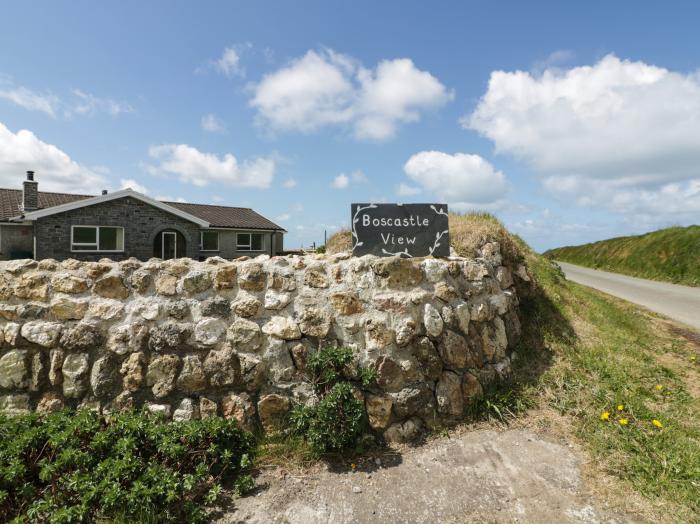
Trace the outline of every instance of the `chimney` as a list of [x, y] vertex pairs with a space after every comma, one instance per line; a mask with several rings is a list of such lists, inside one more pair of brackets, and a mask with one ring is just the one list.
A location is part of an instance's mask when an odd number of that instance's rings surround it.
[[38, 209], [38, 183], [34, 179], [34, 171], [26, 171], [26, 179], [23, 183], [23, 211], [27, 212]]
[[106, 195], [108, 194], [108, 190], [104, 189], [102, 191], [102, 195]]

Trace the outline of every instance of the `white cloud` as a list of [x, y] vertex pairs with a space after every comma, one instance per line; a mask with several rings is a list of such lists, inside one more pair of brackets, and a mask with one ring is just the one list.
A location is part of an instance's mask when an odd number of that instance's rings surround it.
[[576, 67], [565, 70], [549, 68], [539, 75], [521, 71], [510, 72], [496, 71], [492, 73], [487, 91], [472, 114], [461, 119], [463, 126], [477, 131], [493, 141], [497, 152], [507, 153], [525, 161], [544, 177], [545, 187], [555, 193], [575, 198], [579, 204], [607, 207], [615, 211], [631, 213], [643, 206], [647, 212], [667, 215], [672, 210], [653, 204], [654, 200], [692, 209], [696, 198], [695, 187], [700, 175], [700, 73], [685, 74], [637, 61], [621, 60], [613, 55], [608, 55], [592, 66]]
[[238, 77], [245, 77], [245, 70], [241, 63], [241, 58], [244, 52], [251, 49], [253, 47], [251, 43], [247, 42], [245, 43], [232, 45], [224, 48], [219, 58], [207, 61], [206, 63], [196, 68], [194, 72], [197, 74], [203, 74], [210, 70], [213, 70], [229, 78]]
[[179, 197], [175, 198], [169, 195], [160, 195], [155, 197], [156, 200], [166, 202], [188, 203], [188, 201], [182, 197]]
[[149, 148], [149, 155], [155, 160], [161, 162], [156, 166], [150, 166], [147, 171], [157, 175], [176, 175], [181, 182], [190, 183], [196, 186], [206, 186], [210, 183], [223, 184], [236, 187], [265, 188], [269, 187], [274, 177], [275, 161], [269, 158], [259, 157], [240, 163], [234, 155], [228, 153], [220, 157], [214, 154], [201, 152], [197, 149], [186, 144], [163, 144]]
[[13, 87], [5, 89], [0, 89], [0, 98], [8, 100], [30, 111], [38, 111], [43, 112], [52, 117], [55, 117], [60, 103], [59, 99], [55, 96], [50, 94], [40, 94], [24, 87]]
[[243, 73], [240, 66], [240, 53], [235, 47], [226, 47], [224, 50], [220, 58], [214, 62], [216, 70], [228, 77], [231, 77], [235, 75], [242, 75]]
[[430, 72], [419, 70], [408, 58], [381, 61], [374, 70], [366, 69], [353, 58], [328, 50], [318, 52], [310, 50], [303, 56], [293, 60], [286, 66], [265, 76], [256, 86], [250, 105], [257, 110], [260, 121], [273, 130], [311, 132], [330, 125], [344, 125], [351, 129], [355, 137], [362, 140], [385, 140], [394, 136], [400, 124], [418, 121], [423, 111], [442, 106], [454, 97]]
[[419, 185], [422, 189], [438, 198], [441, 202], [446, 202], [459, 209], [491, 206], [502, 200], [508, 189], [506, 179], [502, 172], [496, 171], [490, 163], [478, 155], [459, 153], [453, 155], [438, 151], [423, 151], [411, 156], [404, 166], [404, 171], [413, 182]]
[[293, 178], [288, 178], [283, 184], [283, 186], [288, 189], [289, 189], [293, 188], [297, 186], [297, 181]]
[[34, 170], [41, 190], [48, 191], [69, 192], [95, 194], [101, 189], [109, 186], [108, 181], [94, 170], [80, 164], [71, 158], [64, 152], [54, 145], [43, 142], [32, 131], [22, 130], [14, 133], [0, 122], [0, 183], [3, 187], [20, 188], [26, 170]]
[[350, 178], [346, 175], [341, 173], [333, 179], [331, 186], [336, 189], [345, 189], [349, 186], [350, 182]]
[[208, 132], [215, 133], [221, 133], [226, 131], [226, 127], [223, 121], [219, 119], [216, 115], [210, 113], [203, 116], [201, 120], [201, 126], [203, 130]]
[[359, 184], [363, 184], [369, 182], [367, 177], [361, 170], [357, 170], [348, 175], [342, 173], [335, 177], [332, 182], [331, 187], [338, 189], [345, 189], [351, 185]]
[[132, 106], [125, 102], [107, 98], [98, 97], [78, 89], [73, 89], [72, 92], [77, 100], [72, 106], [66, 109], [67, 116], [76, 113], [82, 115], [93, 115], [99, 112], [104, 112], [112, 116], [117, 116], [123, 113], [130, 113], [134, 111]]
[[400, 183], [397, 188], [397, 194], [400, 196], [413, 196], [418, 194], [422, 191], [420, 187], [412, 186], [404, 183]]
[[292, 216], [288, 213], [284, 213], [276, 217], [276, 220], [281, 222], [286, 221], [288, 221], [291, 217]]
[[132, 106], [125, 102], [93, 95], [80, 89], [71, 89], [72, 99], [64, 100], [55, 95], [38, 93], [25, 87], [13, 85], [11, 81], [4, 80], [6, 87], [0, 90], [0, 98], [8, 100], [30, 111], [41, 111], [54, 118], [61, 114], [66, 117], [77, 115], [90, 116], [100, 112], [106, 113], [112, 116], [117, 116], [123, 113], [129, 113], [134, 111]]
[[143, 185], [133, 179], [120, 179], [120, 189], [124, 189], [129, 188], [137, 192], [144, 194], [148, 194], [149, 190]]

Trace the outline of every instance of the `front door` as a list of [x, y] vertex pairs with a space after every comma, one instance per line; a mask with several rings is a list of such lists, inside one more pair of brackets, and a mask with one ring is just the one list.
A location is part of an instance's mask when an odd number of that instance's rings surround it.
[[162, 254], [161, 259], [166, 260], [176, 258], [178, 257], [177, 248], [177, 233], [175, 232], [165, 231], [161, 233], [162, 235]]
[[186, 244], [184, 235], [177, 231], [170, 229], [166, 229], [159, 232], [154, 239], [154, 245], [153, 256], [165, 260], [182, 257], [186, 256]]

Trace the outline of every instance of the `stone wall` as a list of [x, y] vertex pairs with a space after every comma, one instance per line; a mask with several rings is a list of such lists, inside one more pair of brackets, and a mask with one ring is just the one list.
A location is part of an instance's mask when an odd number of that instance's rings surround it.
[[514, 273], [502, 264], [497, 244], [487, 244], [478, 259], [443, 259], [353, 258], [349, 254], [255, 258], [230, 262], [216, 257], [200, 263], [189, 259], [137, 261], [22, 260], [0, 263], [0, 409], [8, 413], [49, 412], [67, 406], [86, 406], [107, 410], [142, 406], [178, 420], [217, 415], [236, 418], [247, 428], [273, 426], [295, 403], [310, 402], [312, 391], [304, 376], [305, 360], [321, 346], [336, 344], [352, 347], [358, 363], [377, 369], [378, 384], [362, 392], [372, 426], [391, 440], [411, 439], [423, 426], [461, 417], [468, 402], [488, 383], [508, 371], [519, 329], [514, 279], [527, 278], [524, 267]]

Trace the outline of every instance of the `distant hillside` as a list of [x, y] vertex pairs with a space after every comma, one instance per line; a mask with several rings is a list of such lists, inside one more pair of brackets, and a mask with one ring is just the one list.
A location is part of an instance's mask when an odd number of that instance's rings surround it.
[[700, 286], [700, 226], [674, 227], [641, 235], [615, 238], [578, 246], [561, 247], [547, 251], [544, 255], [550, 258], [584, 266], [645, 278], [692, 286]]

